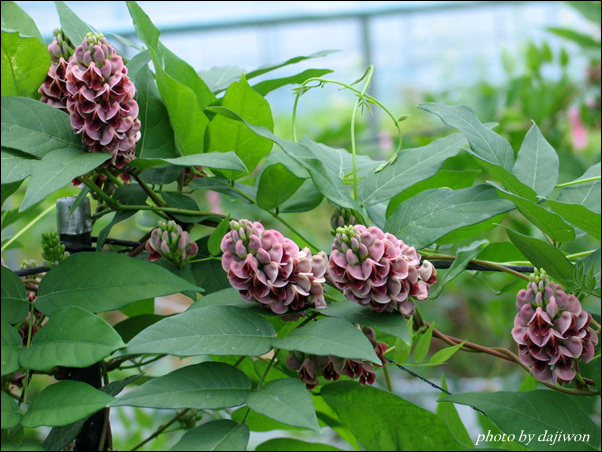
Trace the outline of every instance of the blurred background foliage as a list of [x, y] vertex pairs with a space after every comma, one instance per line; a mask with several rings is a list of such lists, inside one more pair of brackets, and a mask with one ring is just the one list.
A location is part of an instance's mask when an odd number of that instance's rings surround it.
[[[511, 141], [516, 153], [527, 130], [535, 122], [560, 156], [560, 183], [573, 180], [600, 160], [600, 1], [566, 2], [555, 16], [544, 8], [561, 8], [553, 2], [490, 2], [496, 4], [478, 9], [469, 6], [444, 12], [413, 12], [414, 26], [408, 26], [407, 18], [398, 19], [407, 27], [388, 38], [394, 40], [402, 34], [404, 47], [415, 55], [425, 38], [421, 24], [428, 24], [430, 34], [441, 36], [440, 22], [453, 43], [460, 43], [456, 50], [463, 74], [471, 74], [459, 83], [456, 74], [427, 86], [432, 74], [412, 87], [408, 86], [398, 62], [389, 62], [379, 54], [375, 59], [377, 77], [373, 94], [399, 116], [409, 114], [408, 119], [401, 123], [405, 149], [420, 146], [451, 132], [434, 118], [415, 108], [422, 101], [469, 105], [482, 120], [499, 123], [495, 130]], [[510, 332], [513, 323], [515, 293], [524, 284], [509, 275], [467, 271], [450, 283], [437, 299], [420, 304], [423, 317], [436, 322], [438, 328], [456, 337], [475, 340], [484, 345], [513, 348]], [[523, 384], [532, 384], [522, 370], [511, 364], [478, 354], [457, 353], [447, 366], [414, 368], [415, 372], [437, 382], [444, 371], [451, 391], [515, 390]], [[348, 147], [353, 96], [328, 87], [303, 95], [297, 127], [301, 134], [333, 147]], [[485, 60], [468, 59], [483, 24], [483, 14], [497, 14], [510, 28], [520, 6], [522, 14], [539, 13], [539, 26], [530, 25], [537, 37], [514, 36], [510, 46], [505, 46], [503, 31]], [[394, 129], [379, 112], [363, 112], [358, 129], [359, 152], [377, 158], [388, 158], [397, 146]], [[331, 242], [329, 219], [334, 209], [307, 183], [306, 201], [320, 206], [310, 214], [286, 213], [284, 217], [326, 250]], [[115, 410], [116, 445], [127, 450], [151, 432], [160, 424], [156, 411], [129, 408]], [[238, 58], [234, 46], [219, 49], [219, 62], [211, 62], [212, 53], [221, 42], [234, 44], [244, 38], [245, 29], [210, 30], [195, 47], [204, 56], [203, 66], [194, 66], [199, 70], [215, 65], [232, 64], [250, 67], [259, 62]], [[42, 233], [55, 230], [54, 214], [51, 210], [24, 233], [3, 256], [8, 265], [15, 269], [26, 259], [41, 261], [39, 239]], [[268, 213], [257, 219], [258, 210], [240, 200], [199, 190], [194, 194], [201, 210], [212, 210], [261, 221], [269, 228], [283, 228]], [[475, 178], [486, 179], [479, 166], [465, 152], [445, 162], [443, 169], [462, 173], [451, 173], [440, 183], [454, 189], [470, 186]], [[9, 237], [26, 226], [58, 198], [76, 194], [78, 189], [68, 186], [20, 216], [9, 211], [10, 205], [3, 205], [3, 237]], [[273, 106], [277, 135], [291, 138], [290, 120], [292, 97], [285, 88], [267, 97]], [[363, 72], [361, 54], [352, 51], [317, 60], [322, 67], [342, 67], [346, 59], [352, 59], [352, 64], [328, 77], [348, 82]], [[430, 398], [420, 395], [435, 390], [399, 370], [392, 370], [396, 392], [419, 404], [428, 405]], [[113, 228], [111, 236], [135, 241], [155, 223], [152, 214], [141, 213]], [[314, 29], [322, 46], [312, 51], [335, 47], [339, 33], [347, 33], [342, 24], [316, 20], [302, 25]], [[481, 225], [466, 237], [464, 245], [479, 240], [507, 240], [501, 228], [494, 229], [494, 219]], [[438, 59], [430, 48], [429, 58], [410, 71], [415, 80], [430, 72], [440, 74], [449, 56]], [[176, 33], [165, 39], [166, 45], [185, 59], [196, 50], [183, 45], [184, 37]], [[40, 2], [18, 2], [35, 20], [47, 36], [51, 32], [42, 27], [59, 21], [36, 20], [36, 14], [45, 14]], [[502, 221], [514, 229], [530, 235], [536, 233], [515, 211]], [[67, 2], [83, 18], [105, 33], [88, 6], [88, 15], [77, 3], [95, 4], [99, 2]], [[286, 11], [285, 2], [236, 2], [266, 9], [264, 3], [274, 4], [272, 18]], [[393, 20], [379, 17], [371, 25], [372, 46], [384, 40], [377, 21]], [[584, 408], [600, 421], [599, 401], [583, 400]], [[475, 414], [470, 409], [461, 412], [475, 432], [479, 428]], [[398, 196], [397, 203], [428, 186], [423, 183]], [[476, 34], [466, 37], [462, 26], [453, 24], [478, 24]], [[199, 226], [192, 231], [194, 240], [207, 235], [211, 231]], [[590, 300], [584, 307], [592, 312], [600, 314], [600, 304]], [[110, 221], [106, 217], [95, 223], [94, 236]], [[410, 4], [416, 2], [344, 2], [354, 4]], [[164, 439], [148, 445], [158, 450], [168, 447]], [[548, 18], [573, 17], [572, 26]], [[343, 37], [357, 44], [361, 40], [357, 32]], [[140, 2], [160, 27], [161, 20], [152, 16], [154, 8]], [[294, 30], [297, 24], [273, 26], [276, 30]], [[11, 193], [11, 186], [3, 186], [2, 203]], [[588, 249], [587, 238], [575, 242], [582, 249]], [[522, 261], [522, 256], [508, 255], [507, 262]], [[113, 26], [112, 30], [127, 36], [128, 30]], [[287, 49], [286, 43], [271, 43], [272, 47]], [[209, 9], [216, 2], [199, 2]], [[304, 53], [292, 51], [284, 59]], [[478, 2], [424, 2], [441, 4]], [[331, 43], [323, 37], [338, 35]], [[455, 254], [458, 244], [445, 253]], [[278, 31], [263, 30], [270, 37]], [[334, 2], [291, 2], [313, 4]], [[22, 196], [17, 190], [15, 203]]]

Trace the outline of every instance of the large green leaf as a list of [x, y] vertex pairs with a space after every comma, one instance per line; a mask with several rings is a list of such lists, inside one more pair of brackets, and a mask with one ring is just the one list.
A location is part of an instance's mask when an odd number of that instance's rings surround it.
[[471, 148], [466, 150], [477, 158], [480, 164], [487, 168], [491, 175], [503, 184], [505, 188], [516, 194], [533, 201], [537, 199], [535, 191], [530, 187], [521, 182], [511, 171], [514, 164], [514, 153], [510, 144], [507, 140], [481, 123], [473, 111], [464, 105], [450, 106], [434, 103], [427, 103], [419, 106], [421, 108], [440, 117], [445, 124], [455, 128], [464, 134], [468, 140]]
[[128, 343], [127, 353], [163, 353], [186, 356], [210, 354], [217, 355], [240, 355], [259, 356], [268, 352], [272, 347], [275, 335], [273, 327], [267, 320], [255, 313], [232, 306], [213, 306], [192, 310], [161, 320], [143, 331]]
[[361, 210], [356, 201], [352, 198], [347, 187], [341, 179], [339, 172], [334, 173], [328, 170], [322, 160], [326, 156], [319, 150], [322, 155], [318, 156], [304, 144], [292, 142], [282, 139], [273, 133], [265, 127], [253, 125], [247, 122], [239, 115], [228, 108], [220, 107], [211, 107], [207, 109], [230, 118], [242, 121], [255, 133], [269, 139], [275, 143], [290, 157], [306, 169], [315, 185], [320, 192], [334, 204], [340, 207]]
[[66, 306], [55, 311], [48, 322], [38, 332], [34, 337], [30, 347], [23, 350], [20, 356], [20, 364], [27, 368], [35, 370], [49, 370], [56, 366], [77, 367], [87, 367], [99, 361], [125, 345], [118, 333], [100, 317], [82, 308], [75, 306]]
[[541, 240], [529, 237], [512, 230], [507, 231], [510, 240], [535, 267], [545, 269], [548, 274], [562, 284], [570, 283], [574, 280], [575, 272], [575, 267], [570, 263], [561, 250]]
[[[162, 101], [153, 75], [148, 66], [144, 64], [131, 78], [136, 87], [138, 105], [140, 110], [139, 117], [141, 124], [141, 137], [136, 146], [136, 153], [137, 159], [132, 162], [135, 167], [141, 168], [145, 167], [142, 162], [146, 162], [146, 159], [163, 158], [173, 158], [178, 156], [175, 145], [174, 134], [169, 122], [169, 116], [165, 106]], [[128, 67], [137, 63], [136, 56], [128, 63]]]
[[161, 67], [156, 67], [156, 75], [157, 85], [162, 98], [169, 115], [170, 122], [175, 135], [175, 141], [179, 151], [183, 155], [189, 155], [203, 152], [204, 146], [205, 133], [209, 120], [197, 103], [196, 96], [192, 89], [180, 82], [170, 75]]
[[[136, 165], [140, 167], [154, 166], [166, 163], [171, 165], [180, 166], [205, 166], [211, 168], [239, 171], [246, 171], [246, 167], [237, 155], [233, 152], [206, 152], [208, 153], [188, 155], [174, 158], [156, 158], [142, 161], [142, 165]], [[139, 161], [140, 159], [135, 160]]]
[[250, 393], [251, 383], [247, 376], [240, 370], [228, 364], [215, 362], [206, 362], [199, 364], [183, 367], [163, 376], [155, 378], [128, 392], [111, 403], [111, 406], [130, 406], [167, 409], [193, 408], [198, 409], [219, 409], [242, 405]]
[[557, 201], [569, 204], [580, 204], [597, 214], [601, 214], [601, 183], [600, 179], [601, 173], [601, 165], [600, 162], [590, 167], [582, 176], [573, 181], [574, 182], [586, 179], [595, 178], [599, 179], [563, 187], [558, 197]]
[[323, 386], [321, 393], [322, 397], [336, 413], [343, 425], [350, 429], [366, 450], [396, 451], [409, 450], [421, 451], [436, 450], [454, 450], [460, 447], [444, 423], [436, 415], [405, 400], [400, 397], [369, 386], [363, 386], [355, 382], [340, 382]]
[[257, 451], [285, 451], [289, 452], [298, 451], [343, 451], [343, 450], [328, 444], [321, 443], [307, 442], [297, 439], [291, 438], [274, 438], [260, 444], [254, 449]]
[[201, 289], [178, 277], [162, 267], [137, 259], [114, 253], [103, 253], [85, 252], [72, 255], [58, 266], [49, 271], [40, 283], [36, 305], [37, 309], [50, 316], [58, 308], [64, 306], [79, 306], [93, 312], [100, 312], [118, 309], [130, 303], [147, 298], [163, 296], [187, 290], [200, 291]]
[[18, 425], [21, 420], [22, 415], [19, 411], [17, 403], [13, 398], [3, 391], [1, 393], [1, 427], [3, 430], [12, 428]]
[[309, 394], [304, 384], [297, 378], [282, 379], [274, 380], [264, 385], [248, 395], [247, 404], [254, 411], [286, 424], [318, 430], [319, 428], [313, 403]]
[[39, 393], [30, 405], [22, 420], [22, 425], [31, 428], [42, 426], [60, 426], [69, 424], [85, 418], [108, 405], [115, 397], [100, 391], [92, 386], [82, 382], [66, 380], [48, 386]]
[[56, 1], [55, 4], [59, 16], [61, 27], [66, 36], [70, 39], [74, 46], [80, 45], [88, 32], [91, 31], [89, 26], [83, 21], [62, 1]]
[[407, 188], [434, 175], [446, 159], [454, 156], [459, 152], [461, 147], [467, 144], [466, 138], [461, 134], [455, 134], [436, 140], [425, 146], [417, 148], [407, 149], [400, 151], [394, 163], [388, 166], [379, 172], [371, 174], [361, 179], [358, 190], [361, 204], [366, 205], [373, 205], [390, 199], [402, 192]]
[[1, 153], [1, 172], [2, 176], [0, 184], [5, 185], [20, 181], [28, 177], [32, 172], [37, 159], [31, 157], [31, 156], [9, 148], [2, 148]]
[[112, 154], [106, 153], [89, 153], [76, 149], [67, 148], [54, 151], [44, 156], [41, 161], [35, 164], [28, 187], [26, 194], [19, 209], [23, 211], [49, 196], [56, 191], [70, 183], [73, 179], [94, 170], [110, 158]]
[[[234, 151], [244, 163], [248, 171], [252, 171], [263, 157], [269, 153], [273, 145], [270, 140], [258, 135], [246, 127], [243, 123], [218, 114], [210, 123], [208, 127], [208, 135], [209, 139], [208, 150], [223, 152]], [[232, 83], [227, 89], [222, 102], [222, 106], [233, 111], [253, 124], [265, 127], [269, 130], [273, 130], [274, 124], [269, 104], [261, 95], [254, 91], [243, 76], [241, 81]], [[245, 174], [243, 173], [224, 172], [228, 177], [234, 179]]]
[[483, 248], [483, 241], [474, 243], [467, 247], [458, 249], [455, 260], [453, 262], [450, 268], [445, 271], [442, 275], [438, 274], [437, 282], [435, 284], [429, 291], [429, 299], [434, 299], [438, 297], [446, 284], [464, 271], [469, 263]]
[[570, 223], [578, 227], [598, 240], [601, 240], [601, 231], [600, 227], [601, 221], [601, 217], [600, 213], [595, 213], [583, 206], [584, 205], [563, 203], [551, 200], [546, 200], [552, 209], [559, 214]]
[[523, 141], [513, 168], [512, 172], [521, 182], [530, 187], [540, 196], [546, 196], [554, 189], [558, 178], [558, 169], [559, 161], [555, 150], [547, 141], [535, 123], [527, 133]]
[[17, 32], [7, 32], [3, 29], [1, 33], [1, 96], [20, 96], [29, 97], [35, 94], [46, 77], [50, 63], [50, 55], [45, 45], [40, 42], [36, 37], [23, 37]]
[[[439, 403], [436, 412], [439, 418], [445, 423], [456, 440], [460, 443], [469, 448], [473, 446], [473, 441], [467, 431], [465, 426], [456, 409], [455, 405], [448, 403]], [[448, 390], [444, 374], [441, 377], [441, 386], [444, 390]], [[439, 400], [443, 399], [446, 393], [440, 392]]]
[[73, 149], [83, 151], [80, 137], [74, 134], [69, 121], [69, 116], [64, 112], [47, 104], [31, 99], [19, 97], [2, 97], [1, 102], [1, 143], [3, 147], [13, 148], [36, 157], [41, 158], [49, 152], [61, 149]]
[[257, 202], [260, 207], [266, 210], [274, 209], [279, 207], [297, 191], [303, 183], [305, 179], [299, 178], [289, 171], [285, 165], [281, 163], [277, 163], [267, 167], [261, 174], [258, 185]]
[[1, 319], [11, 324], [15, 324], [20, 322], [24, 319], [28, 312], [29, 308], [27, 301], [27, 296], [23, 281], [12, 271], [8, 268], [2, 265], [1, 270], [1, 284], [0, 288], [1, 296]]
[[131, 17], [133, 21], [136, 32], [141, 41], [147, 46], [151, 48], [156, 48], [159, 42], [160, 31], [151, 21], [149, 17], [135, 1], [127, 1], [126, 3]]
[[390, 334], [399, 338], [411, 346], [411, 338], [404, 318], [398, 312], [389, 313], [385, 312], [377, 313], [368, 308], [355, 303], [349, 303], [345, 298], [344, 301], [331, 303], [327, 309], [320, 311], [323, 315], [341, 318], [353, 323], [356, 323], [362, 326], [375, 328], [386, 334]]
[[23, 339], [15, 328], [2, 318], [1, 323], [1, 375], [3, 376], [19, 370], [19, 355], [22, 349], [23, 343]]
[[[577, 405], [570, 396], [555, 391], [543, 390], [532, 390], [534, 391], [455, 394], [440, 400], [440, 402], [450, 402], [473, 406], [485, 412], [504, 433], [515, 435], [516, 440], [534, 450], [597, 450], [600, 446], [600, 430], [589, 417]], [[556, 438], [557, 442], [553, 443], [544, 438], [555, 435], [559, 432], [572, 435], [580, 435], [580, 439], [574, 438], [568, 441], [562, 436]]]
[[232, 83], [240, 80], [241, 74], [247, 72], [243, 68], [231, 65], [214, 67], [208, 70], [202, 70], [198, 72], [201, 77], [205, 82], [213, 93], [217, 93], [224, 90]]
[[488, 182], [498, 190], [498, 195], [503, 198], [513, 202], [517, 208], [529, 221], [556, 242], [565, 242], [574, 240], [575, 236], [575, 231], [571, 226], [564, 222], [561, 216], [544, 208], [544, 207], [536, 203], [512, 193], [506, 190], [493, 182]]
[[460, 190], [434, 189], [425, 191], [401, 203], [395, 211], [387, 220], [385, 229], [402, 239], [411, 246], [422, 248], [431, 244], [444, 235], [463, 226], [474, 225], [501, 213], [511, 210], [514, 206], [510, 201], [499, 199], [494, 188], [483, 184]]
[[351, 323], [339, 318], [324, 318], [317, 321], [296, 329], [288, 336], [274, 341], [274, 347], [292, 351], [300, 351], [304, 353], [320, 355], [333, 355], [344, 358], [367, 360], [380, 364], [380, 360], [375, 353], [371, 343], [365, 335]]
[[186, 432], [182, 437], [170, 450], [175, 451], [246, 451], [250, 434], [249, 427], [244, 424], [239, 424], [234, 421], [226, 419], [221, 419], [205, 423]]
[[30, 16], [13, 1], [1, 1], [1, 25], [3, 29], [19, 31], [20, 35], [34, 37], [42, 44], [46, 46], [47, 44], [34, 21]]

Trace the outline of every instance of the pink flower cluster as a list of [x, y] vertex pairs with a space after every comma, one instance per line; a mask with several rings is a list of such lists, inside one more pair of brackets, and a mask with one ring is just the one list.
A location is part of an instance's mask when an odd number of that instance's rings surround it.
[[419, 300], [425, 300], [428, 296], [428, 290], [436, 280], [436, 269], [427, 260], [420, 264], [420, 257], [415, 248], [409, 246], [391, 234], [385, 233], [377, 227], [366, 227], [362, 225], [350, 225], [337, 229], [330, 257], [329, 274], [336, 287], [340, 289], [348, 299], [378, 312], [391, 312], [397, 309], [405, 316], [414, 314], [415, 306], [410, 297]]
[[102, 34], [96, 33], [88, 33], [81, 44], [75, 48], [72, 55], [68, 55], [70, 47], [66, 43], [64, 38], [60, 32], [49, 47], [53, 63], [45, 80], [39, 91], [43, 95], [41, 101], [68, 111], [72, 128], [76, 134], [82, 134], [82, 140], [90, 152], [106, 152], [112, 154], [111, 164], [120, 169], [135, 158], [135, 146], [140, 137], [140, 122], [138, 118], [139, 109], [135, 97], [136, 91], [134, 85], [127, 76], [128, 71], [119, 55]]
[[520, 291], [517, 295], [516, 305], [518, 312], [515, 317], [512, 335], [519, 346], [520, 360], [529, 366], [534, 377], [538, 380], [553, 383], [570, 383], [576, 376], [575, 366], [577, 359], [581, 358], [585, 364], [593, 359], [598, 336], [590, 326], [591, 315], [582, 309], [581, 303], [574, 295], [565, 293], [561, 286], [550, 281], [544, 270], [539, 270], [531, 276], [527, 288]]
[[[319, 384], [318, 377], [322, 376], [327, 380], [337, 381], [341, 375], [345, 375], [351, 378], [359, 378], [360, 384], [364, 385], [367, 383], [371, 385], [375, 382], [375, 372], [371, 362], [354, 359], [349, 359], [331, 355], [326, 356], [306, 354], [301, 352], [296, 351], [289, 354], [286, 361], [287, 367], [292, 370], [298, 372], [300, 378], [306, 385], [308, 389], [313, 389]], [[381, 359], [382, 365], [375, 365], [380, 368], [384, 364], [384, 360], [383, 356], [388, 347], [387, 343], [376, 341], [374, 329], [365, 326], [362, 331], [371, 342], [377, 355]]]
[[253, 222], [244, 219], [230, 222], [231, 231], [226, 234], [221, 243], [223, 253], [222, 266], [227, 273], [231, 286], [238, 290], [243, 298], [250, 302], [256, 302], [271, 309], [274, 313], [283, 314], [290, 310], [295, 312], [310, 307], [325, 308], [326, 304], [323, 295], [323, 286], [327, 269], [327, 255], [323, 252], [313, 255], [308, 248], [301, 249], [291, 240], [286, 238], [277, 230], [266, 230], [261, 223]]

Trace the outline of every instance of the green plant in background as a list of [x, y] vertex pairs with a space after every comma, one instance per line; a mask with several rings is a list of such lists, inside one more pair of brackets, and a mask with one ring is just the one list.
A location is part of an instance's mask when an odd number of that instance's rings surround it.
[[[332, 446], [305, 442], [323, 427], [331, 427], [341, 448], [376, 450], [447, 450], [471, 448], [483, 440], [497, 447], [600, 449], [600, 433], [592, 414], [600, 394], [599, 306], [600, 288], [600, 162], [570, 182], [557, 183], [564, 158], [534, 123], [515, 146], [466, 107], [427, 102], [419, 107], [458, 132], [414, 148], [403, 148], [398, 118], [368, 92], [373, 66], [353, 85], [324, 77], [324, 70], [308, 70], [291, 77], [252, 81], [281, 67], [328, 54], [319, 53], [251, 71], [222, 86], [209, 83], [160, 42], [160, 33], [136, 2], [127, 3], [142, 49], [126, 63], [103, 35], [96, 33], [61, 2], [56, 2], [62, 28], [48, 48], [31, 19], [12, 2], [2, 2], [2, 156], [3, 252], [18, 245], [27, 230], [54, 207], [48, 198], [67, 185], [77, 194], [72, 211], [91, 198], [94, 210], [96, 250], [67, 249], [54, 233], [44, 236], [39, 253], [52, 266], [16, 270], [2, 265], [2, 448], [33, 447], [47, 450], [76, 449], [138, 449], [146, 445], [175, 450], [246, 450], [252, 431], [291, 430], [291, 434], [259, 444], [255, 450], [337, 450]], [[296, 109], [306, 91], [327, 84], [343, 86], [356, 100], [349, 117], [350, 151], [333, 148], [296, 134]], [[523, 372], [527, 380], [508, 391], [455, 393], [424, 378], [430, 369], [459, 362], [460, 373], [470, 374], [480, 362], [505, 363]], [[360, 154], [355, 126], [359, 113], [368, 108], [383, 108], [400, 134], [398, 149], [379, 162]], [[266, 93], [289, 84], [296, 85], [292, 141], [277, 136]], [[394, 373], [400, 370], [426, 381], [442, 393], [435, 413], [396, 394]], [[185, 311], [169, 316], [156, 314], [151, 300], [178, 292], [192, 301]], [[470, 405], [480, 412], [479, 423], [494, 435], [471, 438], [453, 404]], [[135, 242], [109, 236], [133, 216], [153, 218]], [[444, 299], [449, 288], [469, 273], [492, 289]], [[126, 438], [110, 434], [115, 411], [124, 423], [124, 408], [145, 422]], [[170, 410], [171, 416], [146, 433], [149, 422], [137, 409]], [[467, 327], [460, 311], [502, 337], [491, 347], [489, 335]], [[212, 81], [226, 76], [230, 68], [213, 68]], [[550, 431], [573, 435], [568, 439], [545, 439]], [[11, 226], [21, 219], [27, 225], [9, 238]], [[456, 316], [442, 315], [442, 309], [451, 299]], [[207, 201], [199, 208], [200, 193], [221, 198]], [[434, 339], [445, 346], [430, 354]], [[39, 427], [53, 427], [44, 438]], [[193, 357], [175, 366], [178, 357]]]

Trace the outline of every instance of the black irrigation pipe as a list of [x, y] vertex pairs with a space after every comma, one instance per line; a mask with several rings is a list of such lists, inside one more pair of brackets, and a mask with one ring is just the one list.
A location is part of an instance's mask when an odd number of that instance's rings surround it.
[[[394, 366], [407, 373], [411, 376], [420, 380], [426, 383], [432, 387], [448, 395], [453, 395], [452, 393], [427, 379], [417, 374], [403, 366], [387, 358], [385, 358], [388, 364], [394, 365]], [[469, 405], [472, 409], [486, 416], [489, 416], [485, 412], [473, 406]]]

